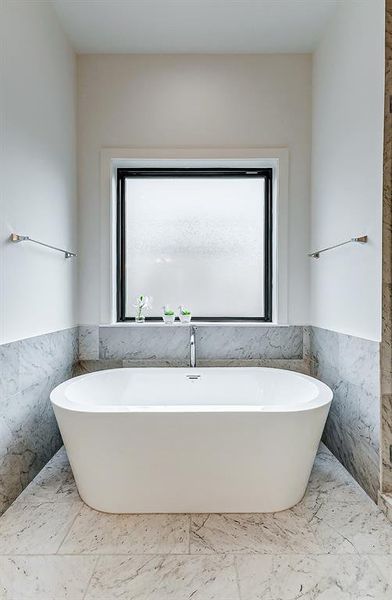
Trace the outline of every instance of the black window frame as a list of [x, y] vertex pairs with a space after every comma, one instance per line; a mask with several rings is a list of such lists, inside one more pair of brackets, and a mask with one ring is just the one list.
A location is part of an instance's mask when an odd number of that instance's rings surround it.
[[[117, 322], [134, 321], [133, 317], [126, 316], [126, 239], [125, 216], [125, 180], [132, 177], [143, 178], [189, 177], [226, 177], [263, 178], [265, 182], [264, 189], [264, 206], [265, 210], [264, 219], [264, 271], [265, 275], [264, 282], [264, 315], [251, 317], [210, 317], [192, 316], [192, 322], [272, 322], [272, 308], [273, 280], [272, 276], [273, 260], [273, 168], [149, 168], [117, 168], [117, 275], [116, 279], [117, 289]], [[162, 321], [161, 317], [146, 317], [146, 321]]]

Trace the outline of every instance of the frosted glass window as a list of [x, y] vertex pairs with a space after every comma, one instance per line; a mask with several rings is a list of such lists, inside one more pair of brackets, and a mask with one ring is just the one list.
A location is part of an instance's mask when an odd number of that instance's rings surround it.
[[147, 317], [161, 317], [163, 305], [168, 305], [176, 311], [180, 304], [190, 309], [194, 318], [266, 318], [266, 262], [265, 258], [266, 238], [266, 181], [264, 177], [182, 176], [168, 176], [152, 177], [125, 177], [123, 195], [123, 282], [124, 318], [135, 317], [134, 299], [142, 293], [153, 297], [152, 309], [147, 313]]

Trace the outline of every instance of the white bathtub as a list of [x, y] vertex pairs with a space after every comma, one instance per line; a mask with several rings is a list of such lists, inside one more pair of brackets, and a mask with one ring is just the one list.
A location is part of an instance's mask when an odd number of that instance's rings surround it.
[[303, 497], [332, 399], [332, 392], [326, 385], [308, 376], [284, 370], [261, 368], [131, 368], [97, 372], [81, 376], [65, 382], [53, 390], [51, 399], [81, 498], [92, 508], [110, 513], [233, 512], [275, 512], [294, 506]]

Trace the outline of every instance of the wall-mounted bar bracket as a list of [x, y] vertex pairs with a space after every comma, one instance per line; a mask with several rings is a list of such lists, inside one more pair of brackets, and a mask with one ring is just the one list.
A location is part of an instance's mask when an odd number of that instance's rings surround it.
[[368, 242], [368, 237], [369, 236], [365, 235], [363, 236], [355, 237], [348, 240], [335, 245], [318, 250], [312, 253], [309, 253], [308, 256], [316, 259], [320, 258], [320, 254], [347, 244], [353, 243], [357, 243], [364, 244]]
[[10, 241], [17, 243], [26, 241], [34, 243], [54, 250], [61, 252], [65, 255], [65, 258], [77, 257], [77, 254], [67, 250], [60, 248], [54, 246], [46, 243], [41, 242], [37, 240], [33, 239], [29, 236], [20, 235], [13, 232], [10, 236]]

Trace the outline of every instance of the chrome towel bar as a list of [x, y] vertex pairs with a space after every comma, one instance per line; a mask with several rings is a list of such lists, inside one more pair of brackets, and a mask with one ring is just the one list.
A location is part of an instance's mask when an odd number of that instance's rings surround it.
[[62, 249], [46, 243], [41, 242], [30, 237], [21, 235], [14, 233], [10, 234], [10, 241], [15, 242], [21, 242], [26, 241], [34, 243], [54, 250], [64, 253], [66, 259], [67, 258], [76, 257], [77, 254], [67, 250]]
[[329, 247], [322, 249], [319, 250], [312, 253], [308, 254], [308, 256], [316, 259], [320, 258], [320, 254], [325, 252], [339, 247], [350, 243], [357, 243], [364, 244], [368, 242], [368, 235], [363, 235], [365, 236], [355, 237], [348, 240]]

